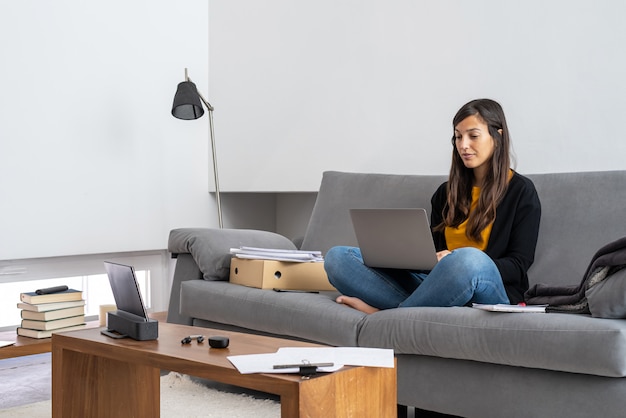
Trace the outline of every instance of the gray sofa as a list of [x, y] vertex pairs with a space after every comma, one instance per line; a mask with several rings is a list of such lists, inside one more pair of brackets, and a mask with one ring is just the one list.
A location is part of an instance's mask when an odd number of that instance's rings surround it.
[[[340, 346], [360, 346], [394, 348], [398, 361], [398, 404], [465, 417], [617, 417], [626, 415], [626, 320], [595, 318], [590, 315], [495, 313], [465, 307], [393, 309], [367, 315], [333, 302], [337, 293], [304, 294], [282, 293], [239, 286], [228, 282], [229, 248], [244, 245], [280, 248], [296, 248], [290, 240], [274, 233], [250, 230], [189, 228], [170, 231], [169, 249], [177, 258], [167, 322], [180, 323], [267, 334]], [[598, 248], [625, 235], [626, 171], [530, 175], [542, 201], [542, 217], [535, 262], [529, 273], [531, 284], [574, 285], [580, 283], [587, 265]], [[309, 224], [301, 245], [303, 249], [327, 251], [333, 245], [356, 245], [348, 211], [352, 207], [430, 207], [430, 197], [438, 185], [445, 180], [442, 176], [396, 175], [325, 172]]]

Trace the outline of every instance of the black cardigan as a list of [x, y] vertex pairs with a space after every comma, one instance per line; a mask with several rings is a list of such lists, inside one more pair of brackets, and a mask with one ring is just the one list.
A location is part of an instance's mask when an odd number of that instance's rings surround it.
[[[485, 253], [492, 258], [500, 272], [509, 299], [512, 304], [522, 303], [524, 293], [529, 287], [527, 272], [533, 262], [538, 235], [541, 213], [541, 206], [535, 187], [531, 180], [519, 174], [514, 172], [503, 200], [496, 209], [496, 216]], [[447, 192], [446, 188], [447, 182], [439, 187], [431, 199], [432, 210], [431, 217], [431, 227], [438, 225], [442, 222], [442, 211], [446, 203]], [[432, 232], [437, 251], [446, 250], [447, 246], [444, 232]]]

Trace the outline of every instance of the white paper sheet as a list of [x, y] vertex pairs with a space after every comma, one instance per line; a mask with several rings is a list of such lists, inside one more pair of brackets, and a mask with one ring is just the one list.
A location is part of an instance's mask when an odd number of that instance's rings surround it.
[[13, 341], [0, 341], [0, 347], [10, 346], [16, 343]]
[[473, 303], [471, 307], [478, 309], [495, 312], [523, 313], [545, 313], [547, 305], [519, 305], [497, 304], [481, 304]]
[[394, 351], [390, 349], [367, 348], [361, 347], [313, 347], [309, 348], [291, 347], [285, 347], [280, 349], [275, 353], [232, 356], [228, 357], [229, 361], [243, 374], [258, 373], [298, 373], [300, 368], [274, 369], [274, 365], [333, 363], [333, 367], [319, 367], [318, 372], [330, 372], [340, 370], [344, 365], [394, 368]]

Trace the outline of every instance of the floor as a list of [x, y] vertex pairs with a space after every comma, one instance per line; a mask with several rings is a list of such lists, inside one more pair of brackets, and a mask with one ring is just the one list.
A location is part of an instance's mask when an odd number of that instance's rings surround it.
[[51, 398], [51, 353], [34, 355], [0, 360], [0, 401], [0, 409], [5, 409], [13, 407], [46, 400]]

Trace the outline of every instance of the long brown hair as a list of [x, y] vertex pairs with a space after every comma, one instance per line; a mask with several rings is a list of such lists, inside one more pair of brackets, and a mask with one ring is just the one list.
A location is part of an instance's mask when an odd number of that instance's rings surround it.
[[453, 120], [453, 128], [466, 118], [475, 115], [488, 126], [488, 130], [495, 143], [494, 151], [481, 190], [480, 196], [476, 209], [470, 213], [473, 182], [473, 170], [466, 167], [456, 149], [454, 134], [452, 138], [453, 150], [451, 168], [447, 188], [447, 201], [442, 214], [443, 220], [441, 224], [436, 226], [435, 230], [442, 231], [447, 227], [457, 227], [468, 219], [466, 234], [469, 239], [478, 242], [482, 242], [481, 232], [491, 223], [495, 220], [497, 207], [507, 191], [510, 165], [510, 137], [504, 113], [499, 103], [489, 99], [477, 99], [466, 104], [458, 111]]

